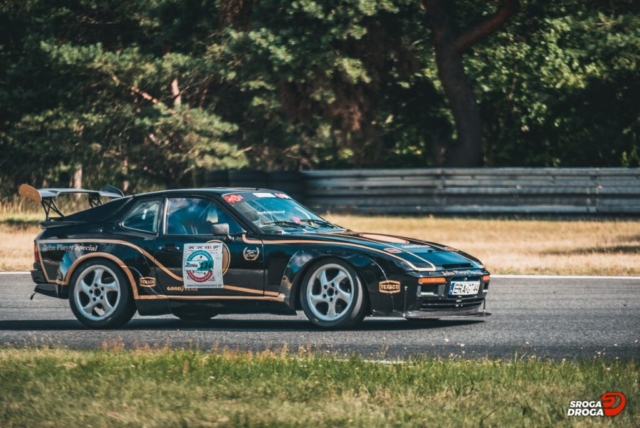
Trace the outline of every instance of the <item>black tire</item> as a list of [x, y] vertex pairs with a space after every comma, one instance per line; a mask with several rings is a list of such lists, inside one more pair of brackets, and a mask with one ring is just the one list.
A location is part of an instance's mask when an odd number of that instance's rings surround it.
[[[366, 291], [358, 274], [349, 264], [340, 259], [334, 258], [328, 258], [317, 262], [307, 270], [300, 288], [300, 299], [303, 310], [308, 319], [316, 326], [327, 329], [348, 328], [362, 321], [366, 313]], [[325, 285], [321, 277], [323, 270], [325, 274]], [[343, 297], [350, 294], [349, 302]]]
[[[97, 329], [111, 329], [123, 326], [132, 318], [137, 310], [131, 287], [120, 267], [107, 259], [96, 259], [84, 263], [76, 269], [69, 284], [69, 300], [71, 309], [78, 320], [89, 327]], [[96, 280], [100, 274], [100, 281]], [[112, 290], [115, 286], [117, 291]]]

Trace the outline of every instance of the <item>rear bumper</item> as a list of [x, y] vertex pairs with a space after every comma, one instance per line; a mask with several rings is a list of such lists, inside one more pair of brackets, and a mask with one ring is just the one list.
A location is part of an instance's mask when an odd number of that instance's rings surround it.
[[44, 272], [40, 269], [34, 269], [30, 271], [32, 279], [36, 284], [46, 284], [47, 282], [44, 276]]
[[31, 270], [31, 276], [36, 285], [34, 292], [40, 294], [50, 297], [65, 299], [68, 298], [68, 287], [64, 287], [58, 284], [52, 283], [48, 283], [45, 278], [42, 270], [38, 269], [33, 269], [35, 270]]

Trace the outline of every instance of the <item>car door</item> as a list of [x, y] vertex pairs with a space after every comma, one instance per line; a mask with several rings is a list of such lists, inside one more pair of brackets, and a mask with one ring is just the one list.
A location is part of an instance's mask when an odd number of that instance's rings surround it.
[[[169, 295], [198, 296], [245, 296], [249, 297], [262, 296], [264, 292], [264, 252], [261, 244], [246, 245], [241, 238], [243, 228], [220, 203], [211, 198], [201, 196], [195, 197], [166, 197], [164, 204], [164, 217], [162, 230], [156, 241], [154, 256], [156, 260], [157, 277], [165, 293]], [[230, 237], [213, 236], [213, 224], [229, 224]]]

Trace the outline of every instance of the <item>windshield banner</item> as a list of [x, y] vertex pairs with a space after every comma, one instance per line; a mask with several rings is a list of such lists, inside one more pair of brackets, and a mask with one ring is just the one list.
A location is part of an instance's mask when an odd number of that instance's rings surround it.
[[223, 243], [200, 243], [198, 244], [185, 244], [183, 256], [183, 277], [185, 289], [194, 288], [223, 288], [223, 277], [222, 273], [223, 263]]

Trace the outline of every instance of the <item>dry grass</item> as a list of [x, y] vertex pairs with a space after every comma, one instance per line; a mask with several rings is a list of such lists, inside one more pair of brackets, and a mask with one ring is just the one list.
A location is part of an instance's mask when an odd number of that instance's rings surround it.
[[0, 223], [0, 242], [2, 242], [2, 246], [0, 246], [0, 271], [24, 271], [32, 269], [33, 261], [33, 240], [40, 230], [39, 226], [27, 223], [26, 224]]
[[640, 275], [640, 221], [626, 220], [593, 220], [575, 221], [492, 219], [468, 219], [417, 217], [407, 218], [373, 217], [327, 215], [329, 220], [354, 230], [386, 233], [417, 238], [449, 245], [478, 257], [492, 273], [509, 274], [619, 275]]
[[[624, 220], [609, 220], [577, 221], [481, 219], [371, 217], [328, 215], [329, 220], [354, 230], [387, 233], [418, 238], [446, 244], [460, 249], [480, 258], [492, 273], [511, 274], [623, 275], [640, 275], [640, 221]], [[0, 271], [30, 270], [33, 262], [33, 249], [32, 242], [40, 228], [33, 222], [42, 219], [42, 214], [21, 214], [18, 218], [0, 212], [0, 238], [3, 244], [0, 248]]]

